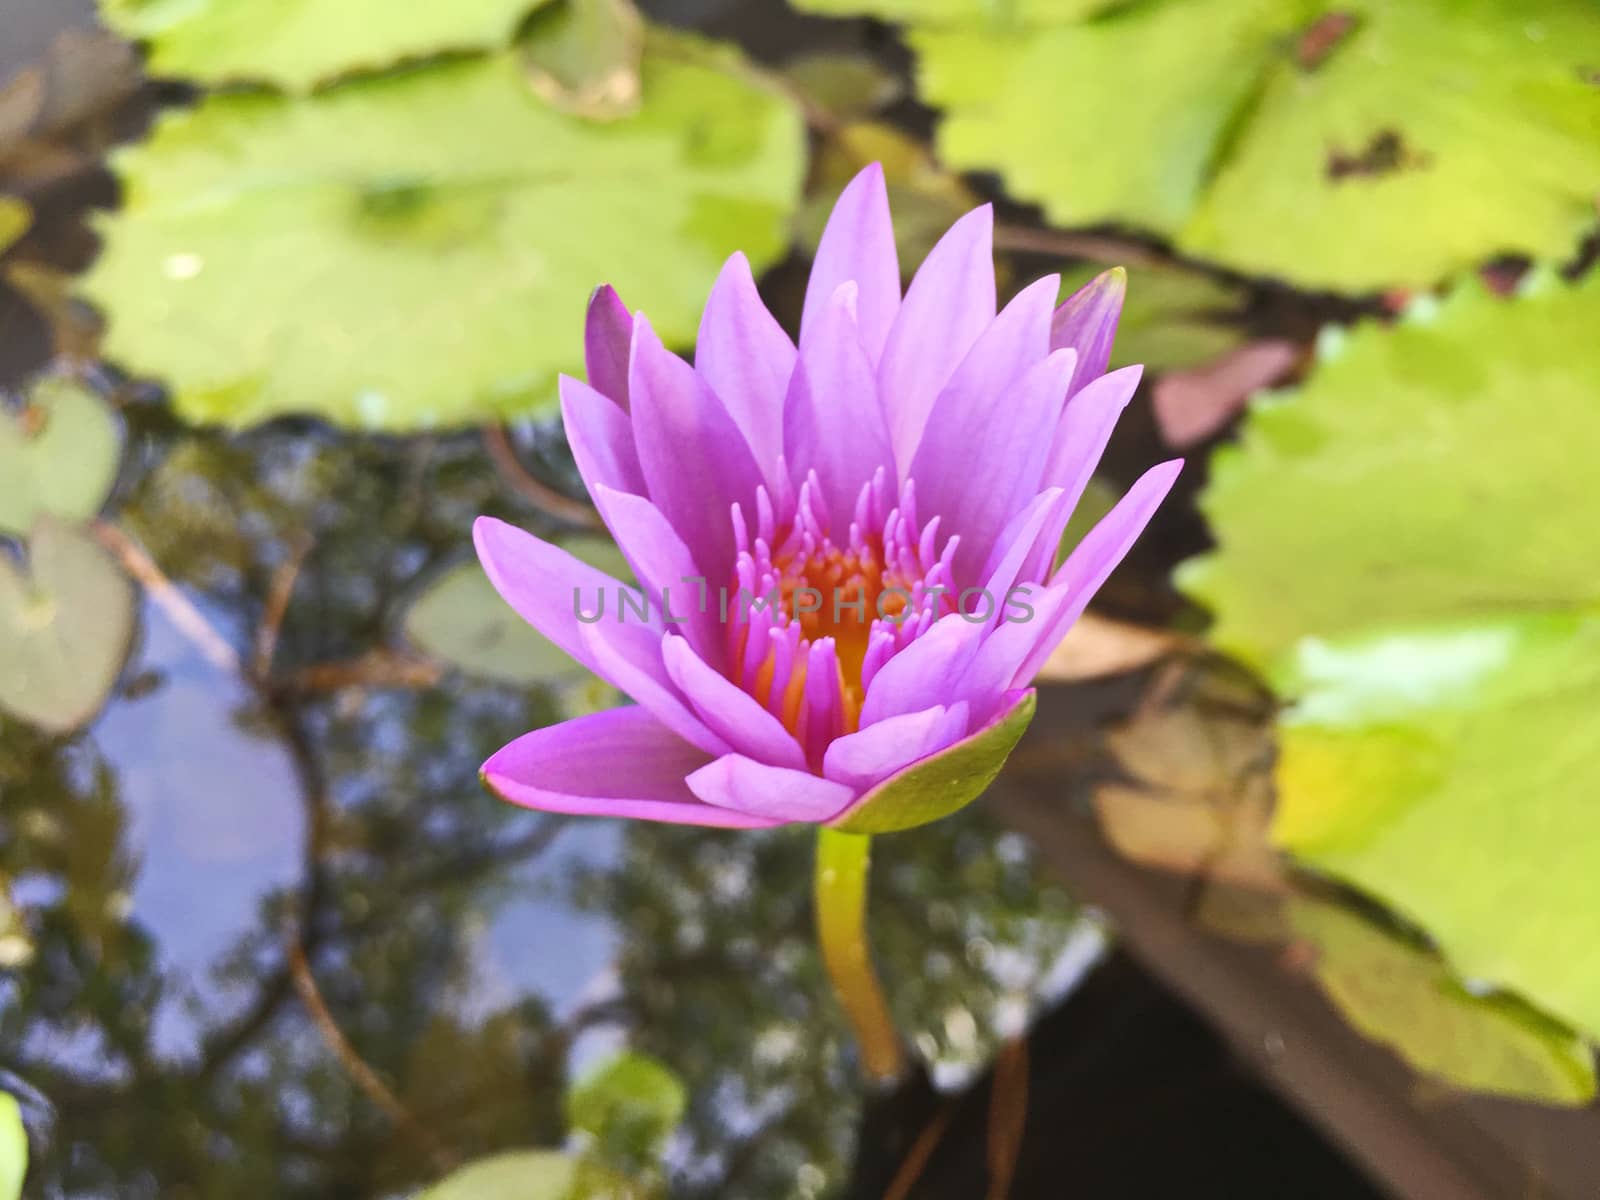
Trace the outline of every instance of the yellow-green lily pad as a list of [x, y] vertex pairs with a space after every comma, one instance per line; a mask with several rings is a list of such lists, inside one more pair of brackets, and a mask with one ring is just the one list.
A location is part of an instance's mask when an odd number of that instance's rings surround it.
[[1589, 448], [1600, 445], [1600, 274], [1572, 285], [1540, 272], [1513, 298], [1498, 298], [1476, 283], [1414, 305], [1399, 325], [1325, 334], [1314, 371], [1299, 390], [1257, 403], [1236, 446], [1218, 453], [1202, 504], [1219, 548], [1180, 573], [1180, 582], [1215, 611], [1217, 644], [1268, 674], [1289, 704], [1279, 722], [1278, 803], [1272, 837], [1302, 863], [1353, 884], [1426, 932], [1458, 977], [1511, 993], [1600, 1040], [1600, 945], [1592, 934], [1600, 902], [1600, 720], [1600, 575], [1594, 554], [1600, 515]]
[[1600, 92], [1590, 77], [1600, 57], [1600, 25], [1588, 0], [1152, 0], [1115, 6], [1094, 16], [1005, 25], [977, 18], [953, 25], [907, 11], [923, 99], [945, 111], [937, 138], [942, 160], [959, 169], [998, 171], [1010, 191], [1062, 225], [1123, 224], [1166, 234], [1184, 251], [1247, 272], [1340, 291], [1428, 285], [1505, 252], [1557, 259], [1571, 254], [1594, 224], [1600, 173]]

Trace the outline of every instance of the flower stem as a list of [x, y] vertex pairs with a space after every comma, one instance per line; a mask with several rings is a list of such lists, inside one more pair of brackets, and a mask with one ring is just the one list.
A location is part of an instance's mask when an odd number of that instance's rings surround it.
[[820, 944], [826, 969], [860, 1045], [864, 1068], [871, 1079], [885, 1081], [897, 1078], [903, 1071], [902, 1047], [871, 962], [865, 924], [868, 874], [870, 863], [870, 836], [845, 833], [823, 825], [818, 832], [814, 895]]

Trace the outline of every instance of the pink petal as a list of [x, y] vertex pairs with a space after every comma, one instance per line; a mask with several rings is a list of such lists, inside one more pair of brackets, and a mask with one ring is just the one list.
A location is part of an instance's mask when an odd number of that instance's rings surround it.
[[1097, 378], [1071, 397], [1062, 420], [1056, 428], [1044, 476], [1046, 485], [1062, 487], [1072, 506], [1076, 506], [1101, 459], [1118, 421], [1137, 390], [1144, 368], [1131, 366]]
[[588, 385], [564, 375], [558, 380], [564, 429], [580, 473], [591, 495], [601, 486], [632, 493], [643, 493], [645, 486], [633, 440], [632, 426], [627, 414], [607, 397]]
[[1104, 272], [1071, 296], [1057, 309], [1052, 322], [1051, 349], [1073, 348], [1078, 352], [1078, 364], [1072, 385], [1073, 392], [1105, 373], [1109, 363], [1115, 334], [1124, 303], [1127, 289], [1127, 271], [1119, 267]]
[[[723, 404], [747, 442], [758, 466], [769, 473], [775, 470], [782, 448], [784, 402], [796, 360], [796, 348], [765, 306], [756, 287], [749, 261], [741, 251], [729, 257], [711, 292], [701, 320], [694, 366]], [[777, 479], [768, 478], [769, 489], [776, 487]]]
[[864, 728], [900, 714], [918, 711], [928, 706], [928, 701], [953, 697], [955, 687], [965, 676], [972, 658], [983, 637], [985, 626], [953, 612], [937, 620], [918, 638], [891, 658], [877, 671], [867, 689], [860, 715], [860, 727]]
[[594, 663], [595, 673], [629, 696], [680, 738], [713, 756], [727, 753], [731, 749], [727, 742], [708, 729], [683, 698], [665, 668], [662, 655], [662, 636], [659, 630], [634, 623], [609, 619], [599, 623], [581, 625], [582, 644]]
[[795, 478], [803, 480], [815, 469], [828, 510], [838, 515], [851, 512], [861, 488], [880, 466], [893, 468], [887, 427], [872, 366], [860, 342], [853, 309], [857, 299], [855, 283], [842, 284], [813, 327], [814, 336], [803, 345], [784, 408], [784, 456]]
[[1075, 352], [1066, 349], [1034, 362], [1031, 369], [981, 406], [957, 400], [954, 386], [942, 393], [911, 469], [917, 483], [919, 507], [944, 518], [944, 527], [961, 533], [955, 559], [955, 577], [964, 580], [976, 578], [1006, 525], [1041, 487], [1051, 442], [1040, 434], [1059, 425], [1075, 363]]
[[646, 498], [612, 490], [601, 485], [594, 498], [618, 546], [644, 588], [653, 613], [664, 627], [681, 629], [688, 636], [697, 653], [709, 661], [722, 662], [726, 643], [717, 620], [717, 603], [711, 599], [713, 588], [687, 547], [659, 509]]
[[939, 394], [969, 350], [996, 316], [996, 298], [992, 248], [993, 213], [987, 204], [965, 215], [945, 234], [916, 273], [888, 337], [878, 369], [880, 388], [897, 461], [908, 466]]
[[1182, 459], [1163, 463], [1146, 471], [1116, 506], [1085, 536], [1052, 579], [1047, 595], [1054, 600], [1051, 613], [1040, 604], [1040, 618], [1035, 621], [1036, 642], [1013, 678], [1013, 686], [1024, 686], [1037, 672], [1092, 598], [1136, 542], [1170, 490], [1184, 464]]
[[805, 770], [807, 763], [799, 743], [787, 729], [753, 697], [738, 687], [699, 658], [685, 639], [678, 636], [667, 636], [662, 643], [662, 658], [668, 674], [704, 724], [737, 751], [771, 764]]
[[849, 786], [803, 771], [769, 765], [738, 754], [730, 754], [705, 765], [688, 777], [688, 787], [705, 803], [753, 817], [778, 822], [822, 822], [834, 816], [852, 801], [856, 794]]
[[641, 708], [626, 707], [593, 714], [526, 734], [496, 752], [482, 767], [484, 782], [502, 798], [523, 806], [549, 812], [622, 817], [675, 823], [740, 828], [768, 827], [780, 822], [701, 803], [687, 785], [686, 777], [706, 764], [708, 756], [680, 740]]
[[500, 520], [482, 516], [474, 523], [473, 536], [479, 559], [496, 591], [522, 618], [567, 654], [591, 670], [598, 670], [582, 641], [577, 611], [592, 613], [603, 595], [606, 612], [617, 606], [619, 591], [626, 591], [642, 602], [641, 594], [557, 547]]
[[965, 735], [969, 709], [964, 701], [950, 706], [938, 705], [918, 711], [892, 716], [837, 739], [829, 746], [824, 759], [824, 775], [863, 792], [901, 769], [951, 744]]
[[816, 328], [838, 288], [848, 281], [858, 284], [857, 320], [862, 346], [871, 362], [878, 362], [901, 304], [900, 272], [882, 166], [875, 163], [863, 169], [841, 193], [821, 239], [808, 284], [801, 325], [801, 348], [816, 336]]
[[642, 315], [636, 319], [630, 379], [633, 428], [636, 448], [649, 497], [673, 525], [706, 575], [718, 584], [732, 578], [735, 553], [730, 515], [734, 502], [751, 511], [762, 477], [744, 437], [716, 395], [689, 365], [666, 350]]
[[590, 386], [626, 411], [629, 406], [629, 365], [633, 327], [633, 317], [612, 287], [605, 285], [594, 291], [588, 305], [585, 334], [586, 369]]

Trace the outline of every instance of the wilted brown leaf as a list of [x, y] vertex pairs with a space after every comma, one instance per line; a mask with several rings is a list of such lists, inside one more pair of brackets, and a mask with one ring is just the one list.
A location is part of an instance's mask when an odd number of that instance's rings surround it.
[[1116, 675], [1139, 669], [1181, 650], [1188, 644], [1185, 638], [1169, 631], [1126, 623], [1086, 613], [1079, 619], [1039, 671], [1038, 680], [1048, 682], [1074, 682]]

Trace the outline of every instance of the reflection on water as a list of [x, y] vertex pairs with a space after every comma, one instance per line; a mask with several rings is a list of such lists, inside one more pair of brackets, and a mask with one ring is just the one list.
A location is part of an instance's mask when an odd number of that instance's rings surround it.
[[[116, 518], [245, 658], [286, 563], [303, 553], [266, 686], [212, 664], [162, 607], [148, 605], [120, 694], [88, 733], [56, 743], [0, 717], [0, 877], [16, 906], [0, 992], [0, 1067], [37, 1089], [38, 1195], [272, 1198], [401, 1195], [441, 1166], [509, 1146], [560, 1142], [562, 1081], [599, 1047], [624, 1041], [656, 1054], [681, 1075], [694, 1099], [671, 1155], [676, 1196], [771, 1197], [822, 1195], [845, 1179], [860, 1101], [854, 1061], [813, 947], [809, 903], [811, 842], [803, 831], [733, 834], [553, 818], [504, 806], [478, 788], [477, 765], [509, 736], [560, 716], [553, 698], [459, 676], [394, 684], [363, 680], [372, 651], [397, 647], [399, 617], [419, 576], [466, 553], [470, 517], [484, 510], [536, 525], [507, 504], [474, 439], [402, 443], [333, 439], [314, 429], [282, 427], [236, 439], [179, 433], [134, 410], [134, 462]], [[903, 1029], [950, 1081], [978, 1064], [1062, 981], [1075, 919], [1065, 899], [1041, 884], [1022, 844], [971, 815], [882, 842], [874, 888], [874, 935]], [[438, 1144], [407, 1137], [358, 1089], [296, 992], [286, 949], [301, 934], [313, 976], [340, 1030]]]

